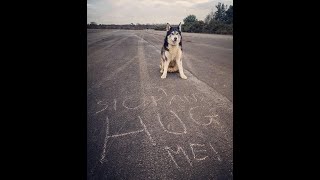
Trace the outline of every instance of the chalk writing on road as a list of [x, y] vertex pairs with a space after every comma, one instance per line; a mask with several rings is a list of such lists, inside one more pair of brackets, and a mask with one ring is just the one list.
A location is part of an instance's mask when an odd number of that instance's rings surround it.
[[183, 132], [176, 132], [170, 131], [166, 129], [161, 121], [161, 119], [160, 114], [157, 114], [158, 120], [162, 128], [165, 132], [177, 135], [186, 134], [187, 132], [186, 126], [176, 113], [172, 111], [170, 111], [176, 118], [183, 128]]
[[130, 135], [140, 133], [145, 132], [146, 134], [149, 138], [152, 144], [152, 145], [156, 145], [156, 144], [152, 138], [146, 126], [140, 116], [138, 116], [140, 124], [142, 125], [142, 129], [125, 133], [119, 134], [109, 135], [109, 119], [107, 116], [106, 121], [107, 126], [106, 129], [106, 135], [104, 141], [103, 150], [101, 156], [100, 162], [104, 162], [106, 154], [106, 150], [107, 144], [109, 138], [116, 138]]
[[[192, 152], [193, 158], [194, 160], [198, 161], [202, 161], [209, 157], [210, 154], [211, 153], [206, 150], [212, 150], [215, 154], [218, 160], [219, 161], [221, 162], [222, 161], [219, 154], [218, 153], [213, 147], [211, 143], [205, 144], [188, 143]], [[180, 167], [177, 162], [175, 157], [173, 156], [178, 156], [182, 151], [183, 156], [187, 162], [188, 162], [191, 167], [193, 166], [192, 162], [188, 156], [186, 152], [181, 146], [177, 145], [177, 150], [175, 151], [174, 152], [173, 147], [165, 146], [164, 148], [167, 152], [172, 161], [179, 170], [180, 168]], [[209, 145], [212, 148], [208, 148]], [[200, 152], [202, 153], [200, 157]], [[205, 152], [205, 156], [204, 154]], [[181, 155], [180, 156], [181, 158]]]
[[[108, 143], [110, 139], [119, 140], [124, 137], [143, 135], [150, 140], [145, 142], [150, 142], [152, 146], [157, 146], [157, 140], [149, 129], [150, 123], [153, 123], [153, 127], [159, 127], [158, 131], [176, 136], [178, 138], [188, 134], [188, 128], [194, 128], [195, 125], [199, 128], [220, 126], [218, 113], [214, 107], [209, 107], [209, 105], [213, 103], [208, 102], [210, 99], [205, 98], [205, 94], [200, 93], [184, 94], [178, 94], [170, 95], [164, 88], [155, 88], [149, 88], [154, 91], [155, 89], [157, 94], [151, 94], [143, 96], [144, 97], [131, 96], [120, 98], [115, 98], [109, 102], [104, 100], [99, 100], [97, 103], [97, 109], [93, 115], [106, 115], [105, 137], [103, 142], [103, 146], [100, 158], [100, 163], [103, 163], [107, 161], [106, 157], [108, 149]], [[176, 158], [178, 156], [183, 157], [192, 168], [193, 163], [198, 163], [210, 159], [211, 156], [221, 163], [222, 159], [218, 152], [210, 142], [205, 143], [189, 142], [194, 140], [189, 140], [188, 145], [189, 150], [186, 151], [182, 144], [177, 144], [176, 147], [171, 147], [167, 145], [162, 146], [177, 169], [182, 169]], [[110, 120], [114, 120], [112, 116], [118, 113], [129, 113], [135, 111], [142, 110], [146, 111], [153, 108], [153, 116], [148, 116], [148, 119], [142, 115], [136, 115], [134, 122], [138, 122], [138, 127], [136, 130], [122, 133], [114, 133], [110, 134]], [[180, 106], [184, 109], [180, 110], [184, 116], [183, 120], [180, 114], [172, 108]], [[170, 128], [170, 123], [166, 127], [164, 121], [170, 121], [180, 130]], [[161, 112], [154, 111], [158, 106], [162, 107], [165, 106]], [[192, 152], [190, 158], [187, 152]], [[204, 136], [201, 132], [197, 134], [202, 134], [201, 139]]]

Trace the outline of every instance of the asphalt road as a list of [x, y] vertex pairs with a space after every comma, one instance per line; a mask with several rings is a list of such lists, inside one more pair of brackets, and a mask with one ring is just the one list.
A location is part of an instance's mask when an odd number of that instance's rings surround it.
[[87, 163], [88, 179], [208, 179], [233, 179], [233, 92], [232, 88], [233, 78], [233, 36], [183, 33], [183, 66], [188, 80], [182, 80], [177, 73], [169, 73], [166, 79], [160, 79], [160, 52], [165, 34], [165, 31], [143, 30], [87, 30]]

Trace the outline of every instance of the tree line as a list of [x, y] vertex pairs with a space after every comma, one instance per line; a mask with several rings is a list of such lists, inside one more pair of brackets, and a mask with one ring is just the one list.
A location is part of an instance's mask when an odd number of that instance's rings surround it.
[[[205, 17], [204, 21], [197, 19], [195, 15], [189, 15], [183, 19], [182, 30], [184, 32], [203, 33], [226, 34], [233, 34], [233, 5], [227, 6], [222, 3], [218, 3], [215, 7], [217, 7], [215, 13], [213, 10]], [[94, 22], [89, 23], [91, 24], [87, 24], [87, 29], [124, 29], [139, 30], [146, 29], [165, 30], [167, 24], [138, 24], [140, 23], [135, 24], [131, 23], [126, 25], [110, 25], [98, 24]]]
[[158, 27], [160, 25], [154, 25], [146, 24], [148, 25], [142, 24], [132, 24], [134, 23], [121, 25], [109, 24], [108, 25], [102, 24], [98, 24], [94, 22], [89, 23], [91, 24], [87, 24], [87, 29], [120, 29], [135, 30], [152, 29], [154, 29]]

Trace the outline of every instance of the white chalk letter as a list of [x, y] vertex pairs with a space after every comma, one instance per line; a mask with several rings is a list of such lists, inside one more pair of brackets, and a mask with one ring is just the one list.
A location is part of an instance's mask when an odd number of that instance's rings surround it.
[[194, 146], [198, 146], [202, 147], [206, 145], [202, 144], [194, 144], [190, 143], [190, 145], [192, 152], [194, 156], [194, 160], [195, 159], [199, 161], [205, 160], [208, 156], [206, 156], [202, 158], [196, 158], [195, 152], [206, 152], [206, 150], [196, 150], [198, 151], [194, 150]]

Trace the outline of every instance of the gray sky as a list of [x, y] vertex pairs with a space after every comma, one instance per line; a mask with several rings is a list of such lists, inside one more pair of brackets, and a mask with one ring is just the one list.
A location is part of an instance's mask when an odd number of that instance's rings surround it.
[[148, 23], [152, 24], [163, 23], [177, 24], [184, 21], [182, 20], [190, 14], [195, 14], [198, 20], [204, 20], [205, 16], [212, 10], [216, 11], [215, 5], [219, 2], [223, 3], [226, 5], [233, 5], [233, 0], [87, 0], [87, 23], [93, 22], [97, 22], [99, 24], [124, 24], [137, 23], [144, 24]]

